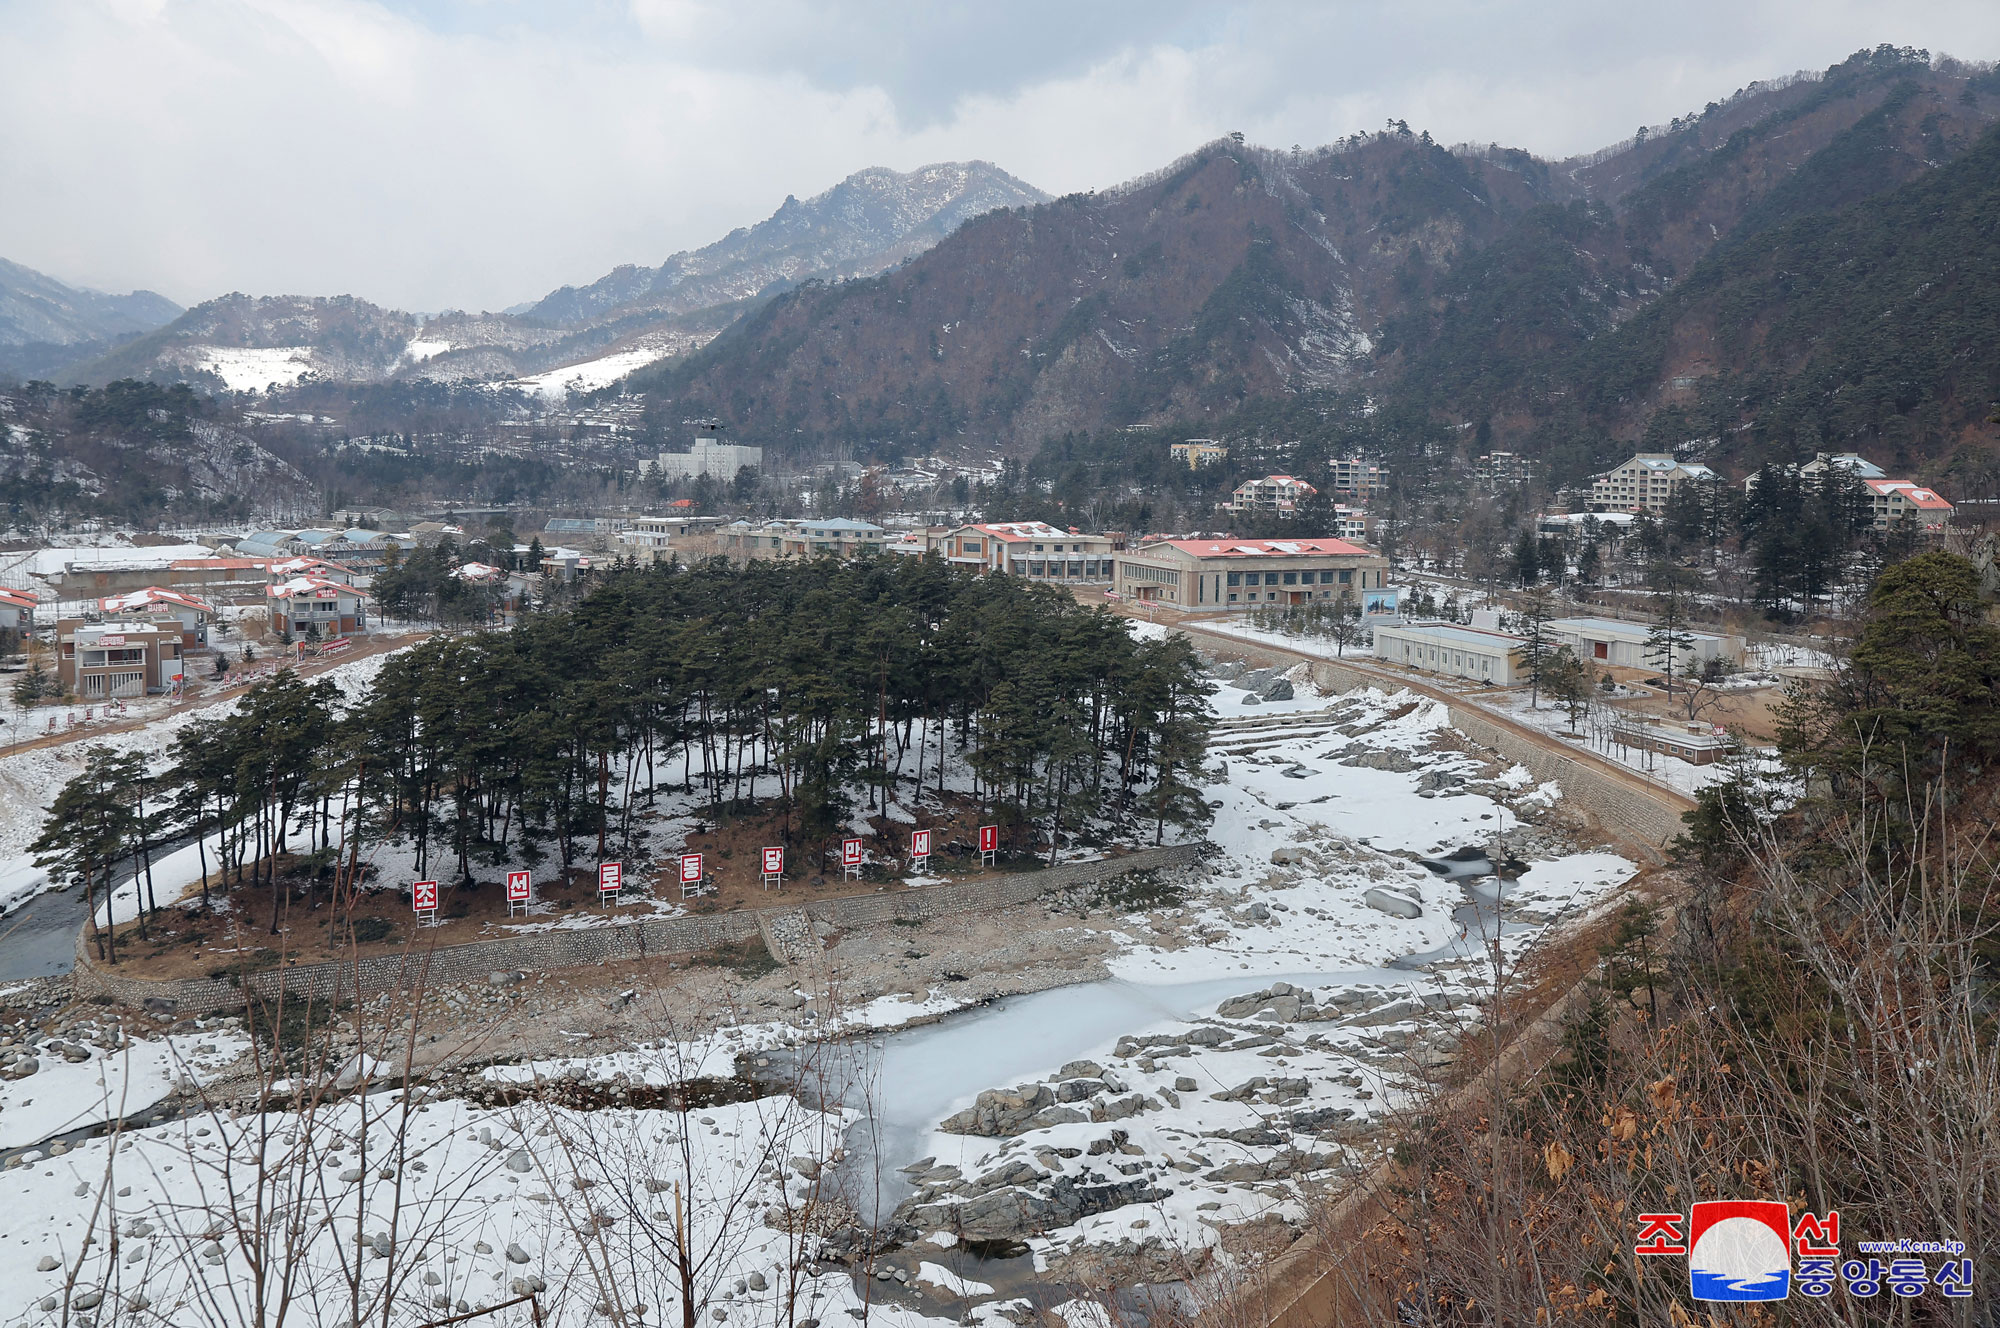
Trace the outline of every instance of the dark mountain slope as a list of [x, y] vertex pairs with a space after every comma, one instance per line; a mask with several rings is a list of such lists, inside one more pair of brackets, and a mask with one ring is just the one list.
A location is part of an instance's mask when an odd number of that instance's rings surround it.
[[[1127, 187], [988, 217], [875, 281], [809, 286], [783, 296], [696, 355], [632, 380], [783, 447], [838, 439], [906, 450], [964, 437], [1023, 453], [1068, 432], [1152, 425], [1203, 432], [1286, 430], [1302, 440], [1327, 433], [1386, 454], [1432, 455], [1448, 437], [1550, 457], [1565, 479], [1644, 439], [1685, 432], [1695, 387], [1724, 367], [1700, 358], [1743, 295], [1633, 323], [1721, 257], [1781, 232], [1809, 259], [1816, 227], [1917, 186], [1963, 156], [2000, 111], [1992, 73], [1883, 47], [1812, 77], [1745, 92], [1607, 154], [1557, 166], [1499, 147], [1452, 154], [1404, 130], [1359, 137], [1313, 153], [1272, 153], [1224, 140]], [[1757, 316], [1774, 326], [1788, 311], [1772, 307]]]
[[48, 372], [56, 366], [107, 347], [116, 341], [163, 325], [182, 313], [178, 305], [152, 292], [141, 290], [120, 296], [72, 287], [31, 269], [0, 259], [0, 372], [25, 378]]

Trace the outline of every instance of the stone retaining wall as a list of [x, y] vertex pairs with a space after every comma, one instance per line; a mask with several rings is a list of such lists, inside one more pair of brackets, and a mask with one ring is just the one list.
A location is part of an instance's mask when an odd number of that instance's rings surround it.
[[[619, 961], [706, 950], [722, 944], [769, 937], [764, 914], [794, 913], [803, 908], [812, 918], [839, 927], [860, 927], [899, 918], [926, 918], [1015, 906], [1053, 890], [1106, 880], [1134, 871], [1178, 865], [1196, 860], [1209, 846], [1201, 843], [1144, 850], [1118, 858], [1062, 864], [1051, 869], [756, 910], [647, 920], [622, 925], [556, 930], [447, 947], [368, 957], [354, 962], [301, 965], [251, 974], [241, 982], [215, 979], [146, 980], [100, 966], [86, 952], [84, 935], [79, 933], [74, 979], [78, 995], [102, 994], [129, 1005], [166, 1001], [175, 1015], [197, 1015], [242, 1005], [246, 988], [268, 998], [283, 992], [322, 1001], [337, 1001], [415, 985], [477, 980], [494, 971], [560, 971]], [[790, 957], [773, 947], [773, 957], [785, 964]]]

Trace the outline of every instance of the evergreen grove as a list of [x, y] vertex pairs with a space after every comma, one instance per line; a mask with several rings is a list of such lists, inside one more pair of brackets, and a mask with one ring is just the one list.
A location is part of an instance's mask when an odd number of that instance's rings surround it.
[[172, 768], [150, 782], [150, 816], [111, 811], [142, 792], [90, 774], [71, 793], [107, 803], [102, 816], [51, 818], [36, 846], [44, 865], [88, 884], [133, 858], [136, 835], [222, 834], [220, 871], [249, 886], [269, 885], [273, 929], [285, 889], [274, 864], [290, 857], [339, 896], [382, 841], [414, 845], [417, 874], [465, 886], [502, 862], [646, 860], [634, 814], [678, 788], [708, 817], [775, 816], [783, 839], [817, 863], [856, 816], [943, 795], [950, 767], [1016, 852], [1049, 852], [1090, 821], [1160, 841], [1167, 826], [1198, 826], [1211, 815], [1193, 780], [1209, 736], [1208, 685], [1184, 639], [1137, 640], [1127, 622], [1052, 588], [953, 570], [934, 557], [656, 567], [614, 571], [571, 607], [527, 614], [513, 630], [438, 637], [388, 657], [368, 689], [344, 701], [335, 685], [284, 673], [249, 690], [230, 716], [190, 724], [175, 741]]

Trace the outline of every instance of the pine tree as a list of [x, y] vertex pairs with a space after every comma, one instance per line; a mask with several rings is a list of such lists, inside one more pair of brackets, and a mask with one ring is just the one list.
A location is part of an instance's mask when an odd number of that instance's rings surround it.
[[1688, 615], [1684, 592], [1676, 585], [1669, 588], [1660, 601], [1659, 614], [1647, 633], [1644, 657], [1664, 669], [1667, 693], [1673, 694], [1675, 665], [1682, 654], [1691, 651], [1694, 645], [1694, 635], [1687, 629]]
[[1516, 660], [1531, 683], [1531, 708], [1537, 708], [1547, 666], [1555, 644], [1547, 629], [1547, 624], [1555, 615], [1552, 597], [1547, 590], [1538, 588], [1524, 595], [1520, 631], [1524, 643], [1515, 651]]

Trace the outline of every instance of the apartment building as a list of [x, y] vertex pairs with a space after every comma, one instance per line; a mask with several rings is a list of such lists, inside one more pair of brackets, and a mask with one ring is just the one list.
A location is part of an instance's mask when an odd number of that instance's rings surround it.
[[1648, 511], [1657, 514], [1664, 511], [1670, 498], [1685, 484], [1693, 482], [1719, 482], [1720, 476], [1705, 464], [1677, 462], [1671, 454], [1637, 454], [1618, 467], [1593, 478], [1589, 504], [1594, 510], [1620, 512]]
[[1182, 442], [1171, 444], [1169, 450], [1171, 459], [1183, 463], [1190, 469], [1196, 469], [1223, 461], [1230, 451], [1227, 445], [1213, 439], [1189, 439]]
[[1247, 481], [1236, 488], [1225, 508], [1234, 513], [1276, 514], [1282, 516], [1295, 515], [1301, 505], [1320, 491], [1305, 481], [1289, 475], [1269, 475], [1262, 478]]

